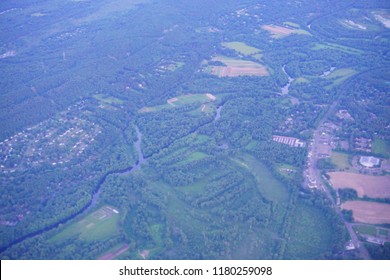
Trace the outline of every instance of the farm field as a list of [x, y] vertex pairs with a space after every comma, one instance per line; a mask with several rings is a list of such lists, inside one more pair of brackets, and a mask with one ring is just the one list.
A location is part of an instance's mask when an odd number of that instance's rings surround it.
[[225, 42], [221, 45], [227, 48], [235, 50], [235, 51], [244, 55], [253, 55], [258, 54], [262, 51], [260, 49], [250, 46], [242, 42]]
[[311, 35], [310, 33], [305, 30], [288, 27], [284, 27], [276, 25], [262, 25], [261, 28], [271, 33], [272, 34], [271, 37], [277, 39], [282, 38], [288, 36], [292, 34], [305, 35]]
[[352, 210], [354, 220], [358, 222], [366, 223], [371, 224], [390, 224], [390, 204], [381, 203], [364, 201], [347, 201], [341, 205], [342, 209], [348, 210]]
[[103, 240], [117, 234], [118, 228], [119, 214], [118, 210], [110, 206], [104, 206], [99, 209], [78, 221], [76, 221], [69, 225], [61, 232], [55, 236], [50, 240], [53, 242], [60, 242], [70, 238], [77, 238], [89, 242]]
[[341, 172], [331, 172], [327, 174], [329, 174], [331, 183], [333, 188], [337, 189], [350, 188], [355, 190], [360, 198], [365, 196], [373, 198], [390, 198], [390, 176], [373, 176], [353, 173]]
[[251, 61], [235, 59], [222, 56], [217, 56], [212, 59], [212, 61], [218, 61], [223, 63], [227, 66], [212, 66], [211, 73], [217, 76], [222, 77], [226, 77], [249, 76], [268, 76], [269, 73], [266, 67], [260, 64]]

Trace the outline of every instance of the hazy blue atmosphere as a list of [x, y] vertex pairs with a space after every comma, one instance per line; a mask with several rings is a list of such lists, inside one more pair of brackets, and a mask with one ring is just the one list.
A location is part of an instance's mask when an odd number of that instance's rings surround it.
[[390, 1], [323, 0], [277, 1], [249, 0], [2, 0], [0, 7], [0, 259], [9, 259], [390, 259]]

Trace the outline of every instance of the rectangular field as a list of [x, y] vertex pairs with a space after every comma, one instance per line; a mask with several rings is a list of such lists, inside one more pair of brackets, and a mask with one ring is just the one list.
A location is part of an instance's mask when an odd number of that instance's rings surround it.
[[242, 42], [238, 42], [234, 41], [236, 42], [228, 42], [222, 43], [223, 46], [234, 50], [244, 55], [252, 55], [260, 53], [260, 49], [250, 46]]
[[61, 232], [52, 238], [51, 241], [56, 242], [60, 242], [69, 238], [77, 237], [82, 240], [92, 242], [92, 241], [103, 240], [117, 233], [119, 217], [119, 211], [111, 206], [104, 206], [96, 211], [88, 215], [82, 219], [74, 222], [69, 225]]
[[350, 188], [355, 190], [360, 198], [366, 196], [372, 198], [390, 198], [390, 176], [375, 176], [359, 174], [355, 173], [339, 172], [331, 172], [327, 174], [329, 174], [331, 183], [333, 188], [336, 189]]
[[386, 156], [390, 156], [390, 143], [389, 141], [377, 138], [373, 141], [372, 146], [372, 150], [374, 153]]
[[352, 210], [354, 220], [358, 222], [366, 223], [371, 224], [390, 224], [390, 204], [381, 203], [364, 201], [347, 201], [341, 205], [342, 208], [348, 210]]
[[331, 159], [332, 163], [336, 165], [338, 169], [348, 169], [352, 167], [349, 162], [349, 155], [345, 153], [336, 152], [332, 152], [331, 157]]
[[244, 60], [240, 60], [221, 56], [217, 56], [212, 59], [212, 61], [218, 61], [223, 63], [227, 66], [213, 66], [211, 72], [211, 73], [220, 77], [227, 77], [248, 76], [265, 76], [269, 75], [267, 68], [261, 64], [250, 61]]
[[125, 252], [129, 249], [129, 245], [127, 244], [119, 244], [107, 251], [99, 257], [98, 256], [98, 260], [111, 260], [116, 258]]
[[[205, 93], [207, 94], [189, 94], [183, 95], [168, 99], [166, 104], [152, 107], [144, 107], [139, 110], [139, 112], [143, 113], [159, 111], [161, 110], [184, 106], [188, 104], [192, 104], [196, 103], [203, 104], [209, 103], [214, 101], [217, 100], [217, 97], [209, 93]], [[200, 110], [202, 112], [206, 112], [206, 108], [205, 107], [202, 111], [202, 106]]]
[[309, 35], [311, 34], [305, 30], [288, 27], [284, 27], [276, 25], [262, 25], [261, 28], [271, 33], [272, 34], [271, 37], [278, 39], [278, 38], [282, 38], [288, 36], [292, 34]]

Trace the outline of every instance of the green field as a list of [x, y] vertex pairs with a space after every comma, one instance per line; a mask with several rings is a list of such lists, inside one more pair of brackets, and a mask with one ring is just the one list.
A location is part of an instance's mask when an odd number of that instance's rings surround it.
[[310, 82], [307, 78], [301, 77], [300, 77], [296, 79], [295, 78], [294, 83], [300, 84], [301, 83], [309, 83]]
[[332, 80], [333, 84], [329, 87], [326, 88], [330, 88], [338, 85], [342, 83], [350, 77], [357, 73], [357, 71], [353, 69], [349, 68], [340, 68], [342, 69], [337, 69], [325, 77], [325, 79]]
[[193, 153], [189, 155], [186, 159], [182, 161], [177, 163], [176, 165], [187, 164], [187, 163], [203, 159], [207, 157], [208, 157], [208, 155], [202, 152], [193, 152]]
[[377, 138], [373, 141], [372, 145], [372, 149], [373, 153], [379, 154], [384, 156], [389, 157], [390, 155], [390, 141], [385, 140]]
[[239, 53], [243, 54], [244, 55], [253, 55], [257, 54], [261, 52], [261, 50], [254, 47], [248, 45], [242, 42], [226, 42], [221, 44], [223, 45], [223, 46], [234, 50]]
[[348, 169], [352, 167], [350, 163], [349, 162], [349, 155], [345, 153], [337, 152], [332, 152], [331, 158], [331, 162], [338, 167], [336, 168], [340, 170]]
[[359, 225], [360, 226], [355, 226], [353, 227], [356, 233], [361, 234], [365, 234], [373, 236], [375, 236], [377, 235], [377, 231], [375, 226], [371, 226]]
[[120, 99], [110, 96], [109, 96], [102, 94], [97, 94], [93, 96], [95, 97], [94, 98], [98, 100], [102, 103], [105, 103], [111, 105], [117, 104], [118, 105], [122, 104], [125, 102]]
[[61, 242], [67, 239], [72, 238], [77, 238], [81, 240], [89, 242], [103, 240], [108, 238], [117, 234], [118, 228], [119, 214], [115, 212], [116, 210], [115, 208], [108, 206], [103, 206], [98, 210], [79, 220], [72, 223], [66, 226], [65, 229], [56, 235], [50, 240], [53, 242]]
[[319, 43], [316, 43], [312, 48], [312, 50], [319, 50], [330, 49], [342, 51], [351, 54], [355, 54], [360, 55], [358, 54], [363, 54], [364, 52], [358, 49], [353, 48], [337, 44], [331, 43], [327, 43], [323, 44]]
[[294, 176], [297, 171], [297, 168], [295, 166], [286, 164], [278, 164], [277, 167], [278, 170], [281, 175], [285, 177], [290, 178]]
[[[152, 112], [169, 109], [175, 108], [197, 103], [202, 104], [213, 102], [214, 100], [210, 99], [206, 94], [186, 94], [188, 95], [183, 95], [167, 100], [167, 104], [150, 107], [144, 107], [138, 111], [142, 113]], [[197, 113], [201, 112], [205, 113], [209, 113], [211, 112], [216, 108], [213, 106], [207, 106], [202, 112], [202, 106], [200, 106], [199, 110], [196, 110]]]
[[295, 28], [300, 28], [300, 25], [296, 23], [287, 21], [288, 22], [284, 22], [284, 24]]
[[253, 157], [247, 154], [243, 154], [233, 159], [232, 160], [236, 163], [242, 167], [246, 168], [252, 173], [256, 180], [257, 186], [260, 192], [266, 197], [271, 200], [279, 202], [288, 202], [289, 197], [289, 193], [287, 189], [283, 185], [283, 184], [274, 177], [269, 169], [261, 162], [257, 160]]

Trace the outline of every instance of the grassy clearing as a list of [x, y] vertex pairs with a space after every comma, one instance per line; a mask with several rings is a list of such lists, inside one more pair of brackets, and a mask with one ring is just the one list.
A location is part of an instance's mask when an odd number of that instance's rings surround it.
[[377, 235], [377, 232], [376, 227], [372, 226], [360, 225], [354, 227], [355, 232], [359, 234], [365, 234], [375, 236]]
[[260, 192], [266, 197], [271, 200], [279, 202], [288, 202], [289, 197], [289, 193], [287, 189], [283, 185], [283, 184], [274, 177], [271, 172], [264, 164], [257, 160], [253, 157], [247, 154], [243, 154], [231, 160], [241, 166], [249, 170], [254, 176], [256, 180], [257, 186]]
[[242, 42], [224, 42], [226, 43], [222, 43], [222, 44], [224, 47], [232, 49], [239, 53], [243, 54], [244, 55], [253, 55], [257, 54], [261, 52], [261, 50], [254, 47], [248, 45]]
[[108, 206], [103, 206], [98, 210], [92, 213], [80, 220], [74, 222], [69, 225], [61, 232], [52, 238], [50, 241], [55, 242], [61, 242], [67, 239], [75, 237], [88, 242], [103, 240], [112, 236], [116, 234], [118, 230], [118, 226], [119, 216], [116, 209], [112, 207]]
[[174, 71], [182, 67], [186, 63], [182, 62], [178, 61], [180, 62], [175, 62], [171, 64], [170, 64], [165, 68], [170, 71]]
[[312, 48], [312, 50], [319, 50], [330, 49], [342, 51], [351, 54], [362, 54], [365, 52], [354, 48], [353, 48], [337, 44], [329, 43], [324, 44], [318, 43], [316, 43]]
[[303, 83], [307, 83], [311, 82], [306, 78], [302, 77], [300, 77], [296, 79], [295, 78], [294, 83], [300, 84]]
[[[328, 79], [329, 79], [333, 80], [333, 84], [330, 87], [333, 87], [338, 85], [342, 83], [350, 77], [357, 73], [357, 71], [353, 69], [349, 68], [343, 68], [335, 70], [333, 72], [323, 78]], [[328, 89], [329, 87], [329, 86], [327, 87]]]
[[352, 167], [349, 162], [349, 155], [345, 153], [337, 152], [332, 152], [331, 158], [331, 162], [337, 166], [337, 169], [342, 170], [348, 169]]
[[289, 26], [290, 26], [294, 28], [300, 28], [300, 25], [296, 23], [287, 21], [287, 22], [282, 23]]
[[297, 171], [297, 168], [295, 166], [286, 164], [278, 164], [277, 167], [278, 172], [283, 176], [289, 178], [293, 177]]
[[120, 99], [110, 96], [109, 96], [102, 94], [97, 94], [93, 96], [93, 97], [99, 101], [100, 101], [101, 105], [103, 103], [111, 105], [115, 105], [113, 104], [119, 105], [124, 103], [124, 101]]
[[[206, 104], [214, 101], [218, 98], [216, 96], [209, 94], [189, 94], [185, 95], [179, 96], [167, 100], [167, 104], [155, 106], [153, 107], [143, 107], [143, 108], [139, 110], [139, 112], [144, 113], [153, 112], [162, 110], [171, 109], [177, 107], [181, 107], [183, 106], [197, 103], [202, 104]], [[202, 106], [199, 108], [200, 112], [206, 113], [213, 109], [215, 107], [204, 109], [202, 112]]]
[[202, 152], [195, 152], [191, 154], [186, 158], [186, 159], [174, 165], [182, 165], [195, 161], [200, 160], [204, 158], [208, 157], [208, 155]]
[[372, 150], [374, 153], [382, 155], [386, 157], [390, 157], [390, 141], [385, 140], [377, 138], [373, 140], [372, 146]]

